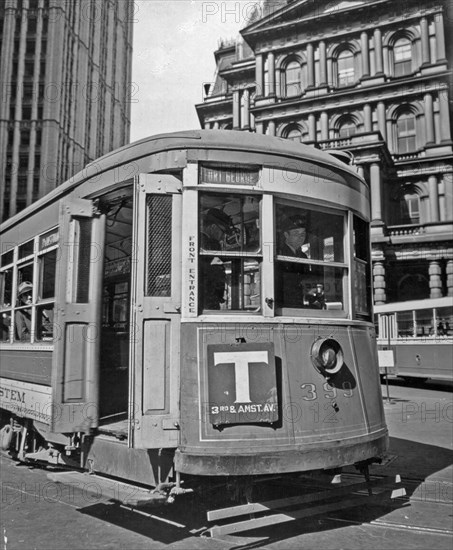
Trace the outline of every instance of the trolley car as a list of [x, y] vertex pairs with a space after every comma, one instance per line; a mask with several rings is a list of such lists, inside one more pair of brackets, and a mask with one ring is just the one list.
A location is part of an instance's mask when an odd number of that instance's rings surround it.
[[391, 372], [409, 381], [424, 381], [428, 379], [453, 381], [453, 300], [451, 296], [431, 299], [417, 300], [375, 306], [376, 323], [378, 330], [378, 349], [392, 351], [394, 366]]
[[[19, 460], [62, 464], [152, 487], [166, 487], [183, 476], [259, 476], [297, 473], [371, 463], [386, 452], [388, 435], [383, 413], [370, 287], [369, 188], [351, 167], [323, 152], [291, 141], [241, 132], [201, 130], [153, 136], [106, 155], [1, 226], [2, 252], [1, 257], [2, 355], [1, 366], [2, 448], [14, 449]], [[293, 228], [304, 234], [297, 249], [284, 248]]]

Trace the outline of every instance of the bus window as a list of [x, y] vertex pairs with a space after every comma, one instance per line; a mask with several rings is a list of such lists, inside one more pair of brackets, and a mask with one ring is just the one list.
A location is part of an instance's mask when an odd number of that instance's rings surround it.
[[344, 292], [343, 288], [346, 265], [344, 261], [344, 216], [313, 209], [293, 207], [286, 204], [277, 204], [276, 209], [276, 246], [277, 258], [275, 270], [275, 287], [277, 308], [304, 308], [324, 310], [344, 310]]
[[253, 195], [204, 194], [200, 194], [200, 306], [200, 310], [225, 310], [258, 311], [261, 303], [261, 289], [260, 274], [261, 256], [260, 221], [259, 213], [260, 207], [260, 197]]

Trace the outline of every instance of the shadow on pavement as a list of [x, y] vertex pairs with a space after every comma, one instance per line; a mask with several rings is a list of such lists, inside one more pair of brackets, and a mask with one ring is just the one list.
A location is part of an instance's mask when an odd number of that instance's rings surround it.
[[184, 519], [175, 514], [176, 510], [163, 508], [145, 508], [138, 510], [133, 510], [112, 502], [113, 503], [98, 503], [94, 505], [82, 508], [79, 511], [83, 514], [101, 520], [143, 536], [147, 537], [151, 540], [169, 544], [180, 541], [192, 536], [190, 532], [191, 527], [181, 523]]
[[[432, 502], [452, 500], [451, 488], [446, 487], [449, 478], [451, 486], [451, 469], [453, 454], [449, 449], [400, 438], [390, 437], [389, 453], [392, 458], [381, 465], [373, 465], [370, 469], [371, 476], [394, 478], [397, 474], [401, 476], [402, 482], [398, 487], [404, 487], [407, 494], [405, 498], [390, 499], [388, 491], [386, 497], [372, 496], [367, 504], [359, 507], [344, 509], [342, 504], [348, 496], [338, 498], [338, 510], [324, 514], [252, 530], [244, 531], [235, 536], [228, 536], [227, 540], [232, 542], [232, 548], [257, 548], [306, 534], [326, 532], [343, 527], [345, 523], [364, 524], [375, 521], [403, 507], [411, 508], [411, 498], [416, 492], [419, 501], [425, 499]], [[81, 509], [82, 513], [102, 520], [162, 543], [170, 544], [190, 538], [207, 526], [206, 511], [210, 507], [202, 496], [188, 495], [179, 498], [175, 504], [162, 508], [144, 508], [139, 511], [134, 511], [112, 503], [100, 503]], [[256, 502], [307, 492], [313, 489], [313, 484], [309, 490], [302, 484], [296, 489], [300, 480], [295, 479], [293, 487], [277, 486], [259, 491], [251, 499]], [[233, 505], [226, 500], [220, 504], [218, 500], [212, 509]], [[345, 478], [352, 473], [357, 473], [353, 466], [344, 469]], [[245, 538], [254, 537], [253, 542], [243, 544]], [[326, 489], [326, 484], [319, 484], [317, 490]], [[245, 520], [249, 516], [245, 516], [237, 520]], [[291, 509], [286, 511], [291, 516]], [[321, 504], [317, 501], [313, 506]]]

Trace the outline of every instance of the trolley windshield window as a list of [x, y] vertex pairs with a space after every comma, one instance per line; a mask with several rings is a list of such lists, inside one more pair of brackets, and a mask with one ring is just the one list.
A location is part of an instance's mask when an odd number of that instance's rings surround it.
[[296, 207], [283, 203], [276, 205], [275, 218], [276, 235], [275, 294], [277, 313], [297, 315], [297, 309], [328, 310], [345, 310], [346, 267], [344, 247], [345, 215], [311, 207]]
[[262, 256], [261, 251], [260, 224], [260, 196], [245, 194], [211, 194], [205, 193], [200, 195], [199, 217], [200, 223], [200, 234], [199, 238], [200, 248], [200, 310], [226, 310], [259, 311], [261, 302], [260, 268]]

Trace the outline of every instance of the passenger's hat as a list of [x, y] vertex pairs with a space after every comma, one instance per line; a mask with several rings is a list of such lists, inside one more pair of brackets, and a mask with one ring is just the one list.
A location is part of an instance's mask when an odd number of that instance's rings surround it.
[[18, 289], [18, 296], [19, 296], [26, 292], [32, 291], [33, 287], [32, 283], [27, 281], [23, 281], [25, 282], [20, 283]]
[[307, 224], [307, 219], [305, 214], [298, 214], [283, 219], [281, 226], [281, 231], [289, 231], [293, 229], [306, 228]]
[[214, 208], [209, 209], [205, 215], [204, 220], [205, 225], [216, 224], [222, 226], [226, 228], [230, 227], [232, 225], [232, 221], [230, 217], [226, 213], [221, 210]]

